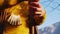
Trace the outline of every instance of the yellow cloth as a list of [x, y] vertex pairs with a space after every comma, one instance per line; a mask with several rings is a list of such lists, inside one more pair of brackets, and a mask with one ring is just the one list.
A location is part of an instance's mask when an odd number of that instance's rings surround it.
[[20, 15], [20, 20], [21, 18], [22, 25], [17, 26], [13, 26], [6, 24], [5, 30], [4, 30], [3, 34], [29, 34], [29, 28], [27, 26], [27, 22], [26, 24], [27, 17], [26, 16], [28, 15], [27, 11], [28, 13], [28, 1], [24, 1], [10, 8], [7, 9], [10, 11], [12, 11], [10, 12], [16, 15]]
[[[28, 8], [29, 10], [28, 5], [28, 1], [24, 1], [10, 8], [8, 8], [8, 12], [9, 11], [14, 14], [16, 15], [20, 15], [20, 17], [22, 25], [15, 27], [17, 26], [12, 26], [7, 24], [3, 33], [4, 34], [31, 34], [29, 32], [29, 28], [27, 26], [26, 20], [29, 18], [27, 16], [29, 15], [29, 11]], [[46, 14], [43, 16], [46, 17]], [[44, 19], [45, 19], [45, 18], [44, 17]], [[39, 23], [38, 22], [38, 24], [39, 24]], [[40, 22], [40, 24], [41, 24], [41, 23]]]

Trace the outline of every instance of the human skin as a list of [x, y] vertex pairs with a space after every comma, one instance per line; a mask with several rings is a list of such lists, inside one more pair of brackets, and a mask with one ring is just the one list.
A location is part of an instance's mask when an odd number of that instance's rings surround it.
[[[29, 9], [30, 11], [29, 11], [31, 15], [35, 15], [33, 16], [37, 23], [38, 22], [38, 25], [40, 22], [39, 22], [39, 19], [40, 17], [42, 18], [44, 15], [46, 16], [45, 13], [46, 13], [44, 9], [42, 10], [42, 6], [39, 4], [39, 0], [21, 0], [21, 1], [30, 1], [28, 2], [29, 4], [28, 5], [29, 6]], [[12, 6], [16, 4], [18, 0], [14, 0], [12, 1], [12, 0], [9, 0], [8, 4]], [[31, 11], [31, 9], [33, 10]], [[43, 18], [44, 20], [45, 18]], [[43, 22], [43, 20], [41, 22]], [[36, 19], [35, 18], [36, 18]], [[38, 20], [38, 21], [37, 21]]]
[[[40, 22], [38, 21], [37, 20], [39, 20], [39, 19], [41, 16], [44, 16], [46, 12], [44, 10], [42, 10], [42, 6], [39, 4], [39, 0], [21, 0], [21, 1], [29, 1], [29, 4], [28, 5], [29, 5], [29, 10], [30, 10], [30, 12], [33, 15], [36, 15], [32, 17], [37, 18], [37, 19], [35, 19], [37, 23], [38, 22], [39, 25]], [[8, 0], [7, 4], [8, 3], [8, 5], [12, 6], [18, 3], [18, 0], [13, 0], [13, 1], [12, 0]], [[1, 2], [3, 6], [4, 1], [3, 0], [1, 0], [2, 2]], [[8, 13], [10, 13], [9, 10]], [[32, 12], [31, 9], [32, 9]], [[43, 23], [43, 20], [42, 20]], [[37, 14], [39, 14], [37, 15]], [[38, 17], [40, 17], [38, 18]], [[9, 15], [10, 15], [10, 14]]]
[[[41, 24], [43, 22], [43, 18], [41, 23], [39, 19], [41, 19], [40, 17], [44, 17], [45, 18], [46, 13], [45, 10], [42, 9], [42, 6], [40, 5], [39, 4], [38, 1], [32, 1], [32, 0], [29, 0], [30, 1], [29, 3], [28, 2], [27, 3], [26, 2], [21, 2], [21, 3], [17, 4], [17, 2], [16, 2], [17, 0], [14, 1], [14, 0], [13, 1], [11, 0], [8, 2], [9, 5], [13, 7], [8, 8], [5, 9], [6, 12], [8, 13], [8, 16], [7, 17], [8, 17], [8, 19], [7, 19], [8, 23], [10, 23], [6, 25], [6, 27], [4, 31], [4, 34], [12, 34], [13, 33], [13, 34], [24, 34], [25, 33], [25, 34], [29, 34], [29, 28], [28, 27], [26, 27], [26, 23], [27, 23], [26, 21], [29, 21], [27, 16], [29, 15], [32, 16], [33, 15], [33, 19], [35, 19], [36, 24], [38, 24], [38, 25]], [[19, 24], [17, 24], [18, 23], [18, 21], [16, 21], [16, 19], [18, 19], [19, 20], [20, 18], [21, 22], [20, 23], [22, 23], [22, 25]], [[18, 16], [18, 18], [16, 18], [17, 17], [11, 16], [13, 12], [13, 15]], [[23, 7], [22, 5], [26, 6], [24, 9], [20, 8]], [[12, 20], [12, 18], [15, 19], [15, 20]], [[29, 9], [27, 7], [29, 7]], [[18, 8], [19, 10], [17, 10]], [[33, 10], [31, 11], [31, 9]], [[17, 25], [19, 25], [18, 27]], [[9, 18], [10, 18], [10, 21]], [[14, 3], [12, 4], [12, 3]], [[23, 4], [21, 5], [21, 4]], [[38, 5], [36, 6], [36, 5]], [[11, 11], [12, 10], [12, 12]], [[17, 11], [19, 11], [17, 12]], [[32, 11], [34, 11], [32, 12]], [[15, 23], [17, 23], [15, 24]], [[9, 24], [11, 24], [9, 25]], [[8, 31], [8, 30], [10, 30]], [[25, 0], [24, 0], [25, 1]], [[28, 1], [28, 0], [27, 0]], [[15, 4], [16, 4], [16, 5]], [[14, 6], [13, 6], [14, 5]], [[27, 6], [26, 5], [27, 5]], [[15, 8], [15, 9], [14, 8]], [[13, 9], [14, 9], [14, 10]], [[30, 10], [30, 11], [29, 11]], [[23, 12], [24, 12], [24, 13]], [[11, 18], [10, 18], [11, 17]], [[11, 20], [12, 20], [12, 21]], [[17, 24], [17, 25], [16, 24]], [[18, 32], [19, 31], [19, 32]]]

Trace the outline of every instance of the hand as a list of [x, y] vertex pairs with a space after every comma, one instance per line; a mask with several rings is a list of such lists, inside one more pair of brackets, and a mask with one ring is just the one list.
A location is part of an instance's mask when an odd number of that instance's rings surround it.
[[37, 25], [42, 24], [45, 18], [46, 14], [46, 12], [45, 11], [39, 3], [38, 1], [36, 2], [37, 1], [32, 1], [30, 2], [29, 2], [30, 14], [31, 15], [32, 15], [35, 20], [35, 21]]
[[20, 21], [20, 16], [19, 15], [15, 15], [12, 13], [8, 20], [8, 22], [12, 25], [20, 25], [21, 24]]

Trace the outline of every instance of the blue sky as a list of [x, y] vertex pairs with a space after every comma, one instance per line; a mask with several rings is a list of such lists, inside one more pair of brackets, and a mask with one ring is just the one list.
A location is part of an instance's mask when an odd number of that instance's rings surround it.
[[39, 34], [60, 34], [60, 22], [56, 22], [58, 23], [52, 24], [43, 28], [39, 30]]
[[44, 23], [42, 25], [38, 26], [38, 30], [39, 29], [43, 28], [51, 24], [53, 24], [60, 21], [60, 0], [40, 0], [40, 4], [45, 8], [47, 15], [46, 19]]

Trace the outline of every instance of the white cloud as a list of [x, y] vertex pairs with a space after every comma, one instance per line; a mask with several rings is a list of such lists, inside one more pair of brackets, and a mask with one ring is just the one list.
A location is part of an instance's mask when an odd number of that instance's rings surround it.
[[53, 25], [47, 26], [51, 29], [47, 30], [52, 33], [55, 31], [56, 27]]
[[47, 34], [47, 32], [42, 33], [45, 34]]

